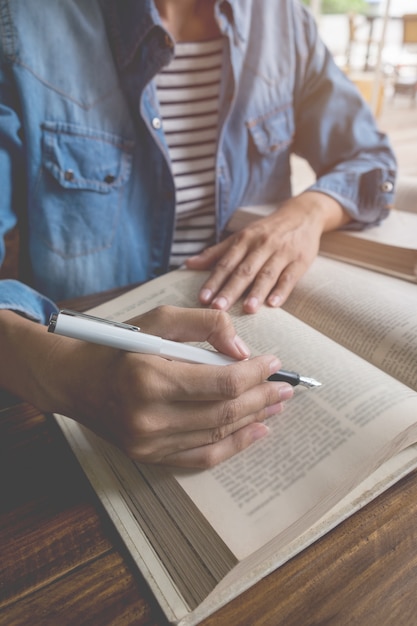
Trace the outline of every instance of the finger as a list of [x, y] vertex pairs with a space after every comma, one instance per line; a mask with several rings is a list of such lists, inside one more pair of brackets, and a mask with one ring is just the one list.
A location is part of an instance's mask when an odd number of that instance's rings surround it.
[[282, 402], [292, 397], [294, 392], [292, 386], [286, 383], [269, 381], [257, 386], [238, 397], [230, 400], [213, 402], [181, 402], [171, 405], [168, 415], [166, 407], [162, 407], [158, 419], [154, 422], [160, 434], [168, 435], [179, 433], [183, 434], [200, 430], [206, 431], [215, 430], [222, 432], [224, 436], [241, 427], [243, 420], [262, 420], [271, 415]]
[[[243, 302], [243, 311], [246, 313], [255, 313], [265, 302], [272, 294], [274, 289], [278, 287], [278, 282], [286, 267], [286, 261], [278, 254], [273, 255], [258, 272], [252, 286], [246, 296]], [[277, 289], [275, 296], [275, 306], [279, 306], [281, 291]], [[290, 270], [287, 275], [288, 282], [291, 276]], [[289, 283], [287, 288], [292, 289]], [[273, 305], [268, 299], [268, 304]]]
[[205, 270], [210, 269], [225, 252], [229, 246], [228, 239], [226, 239], [219, 243], [204, 249], [200, 254], [190, 257], [186, 260], [185, 264], [189, 269], [200, 270]]
[[218, 442], [186, 450], [166, 456], [163, 460], [163, 464], [186, 468], [205, 469], [212, 467], [229, 458], [248, 447], [256, 441], [263, 438], [268, 434], [269, 430], [265, 424], [256, 422], [244, 427]]
[[250, 351], [244, 342], [237, 334], [230, 316], [223, 312], [206, 309], [194, 309], [177, 307], [165, 305], [156, 308], [141, 317], [129, 321], [140, 326], [142, 330], [152, 333], [153, 331], [167, 339], [178, 341], [207, 341], [217, 350], [237, 359], [248, 358]]
[[223, 247], [222, 254], [218, 256], [216, 264], [207, 280], [203, 285], [200, 291], [199, 296], [201, 303], [206, 305], [211, 303], [213, 299], [218, 293], [227, 279], [230, 277], [245, 257], [247, 253], [247, 247], [246, 238], [241, 233], [228, 239], [223, 243], [228, 245]]
[[[211, 302], [212, 307], [219, 310], [228, 310], [245, 292], [259, 281], [259, 286], [264, 285], [265, 292], [268, 293], [275, 283], [278, 275], [273, 263], [266, 263], [263, 255], [261, 256], [258, 251], [247, 255], [236, 268]], [[259, 293], [254, 293], [253, 298], [258, 297], [260, 303], [252, 302], [252, 306], [257, 304], [257, 308], [262, 301], [262, 292], [258, 286]]]
[[166, 456], [193, 449], [215, 444], [252, 423], [260, 423], [272, 415], [277, 415], [283, 411], [284, 403], [278, 403], [259, 412], [247, 416], [235, 423], [216, 428], [198, 430], [187, 432], [180, 432], [162, 437], [142, 437], [135, 443], [131, 440], [126, 442], [128, 449], [128, 455], [132, 458], [141, 462], [152, 463], [161, 463]]
[[[157, 369], [163, 367], [164, 375], [159, 372], [154, 372], [151, 367], [139, 373], [141, 381], [137, 388], [141, 390], [141, 400], [148, 395], [150, 400], [158, 396], [166, 404], [174, 402], [189, 402], [193, 403], [232, 400], [240, 398], [244, 393], [253, 388], [264, 383], [269, 376], [279, 370], [281, 366], [280, 360], [272, 355], [264, 355], [230, 365], [224, 366], [201, 365], [167, 362], [163, 364], [157, 363], [152, 358], [152, 365], [156, 365]], [[265, 388], [264, 393], [268, 393]]]
[[244, 230], [235, 235], [227, 252], [218, 262], [212, 274], [206, 282], [204, 289], [210, 293], [210, 301], [213, 308], [221, 310], [228, 310], [243, 294], [253, 283], [257, 275], [273, 252], [269, 239], [269, 232], [264, 232], [258, 227], [256, 232]]
[[276, 285], [271, 291], [266, 300], [267, 304], [272, 307], [277, 307], [282, 305], [287, 299], [301, 277], [305, 272], [307, 268], [306, 264], [295, 262], [288, 265], [282, 272], [280, 275]]

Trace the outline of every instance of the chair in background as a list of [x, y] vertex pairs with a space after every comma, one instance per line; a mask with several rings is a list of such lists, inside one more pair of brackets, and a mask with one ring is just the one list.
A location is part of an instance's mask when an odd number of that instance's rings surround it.
[[361, 14], [351, 12], [347, 14], [348, 22], [348, 39], [345, 57], [345, 66], [348, 70], [353, 68], [358, 69], [367, 69], [372, 47], [376, 42], [373, 40], [372, 35], [367, 17]]
[[415, 104], [417, 95], [417, 13], [415, 14], [406, 14], [402, 16], [403, 28], [402, 49], [399, 59], [394, 68], [393, 94], [393, 98], [398, 94], [410, 95], [412, 104]]
[[417, 13], [413, 14], [407, 14], [403, 15], [402, 19], [403, 23], [403, 46], [411, 52], [417, 53]]

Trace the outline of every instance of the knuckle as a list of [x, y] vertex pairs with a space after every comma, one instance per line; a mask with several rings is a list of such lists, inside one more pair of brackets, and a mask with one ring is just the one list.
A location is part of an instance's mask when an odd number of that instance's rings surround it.
[[172, 318], [173, 311], [177, 308], [171, 305], [159, 305], [153, 309], [152, 314], [157, 326], [162, 325], [167, 322]]
[[201, 456], [199, 460], [199, 465], [201, 469], [208, 469], [212, 468], [218, 464], [222, 460], [220, 455], [216, 447], [207, 446], [202, 452]]
[[242, 402], [238, 399], [234, 399], [234, 400], [223, 403], [221, 405], [217, 415], [217, 429], [220, 429], [221, 438], [222, 437], [226, 436], [227, 432], [230, 432], [232, 426], [239, 420], [244, 416], [244, 408]]
[[238, 265], [238, 266], [235, 271], [235, 275], [239, 277], [240, 278], [249, 279], [247, 278], [252, 278], [254, 276], [255, 272], [254, 268], [252, 264], [247, 262], [243, 262]]
[[131, 430], [123, 436], [124, 445], [120, 446], [127, 456], [134, 460], [145, 463], [157, 463], [161, 462], [164, 456], [164, 438], [160, 436], [162, 432], [150, 415], [148, 421], [143, 420], [137, 421]]
[[275, 404], [281, 401], [281, 390], [282, 386], [281, 383], [271, 384], [269, 382], [265, 382], [262, 387], [264, 391], [264, 401], [263, 403], [265, 407], [270, 405]]
[[264, 267], [259, 270], [257, 277], [261, 280], [266, 280], [270, 281], [273, 280], [275, 281], [277, 277], [277, 272], [269, 265], [265, 265]]
[[250, 229], [246, 228], [245, 228], [235, 233], [232, 244], [232, 248], [238, 248], [242, 246], [242, 245], [247, 246], [247, 244], [251, 239], [252, 235]]
[[126, 433], [122, 443], [119, 446], [128, 457], [134, 460], [148, 462], [154, 458], [155, 450], [153, 439], [149, 439], [144, 437], [136, 431], [134, 432]]
[[140, 417], [135, 420], [132, 428], [131, 435], [135, 442], [144, 442], [148, 440], [152, 439], [158, 435], [161, 430], [161, 426], [158, 420], [154, 419], [152, 416], [145, 412], [140, 414]]
[[228, 272], [232, 269], [234, 265], [232, 261], [227, 255], [220, 257], [221, 258], [217, 261], [215, 269], [220, 271], [221, 273]]
[[134, 412], [130, 411], [126, 414], [118, 416], [118, 423], [117, 430], [112, 429], [115, 434], [119, 447], [126, 449], [139, 450], [146, 449], [152, 446], [161, 432], [161, 424], [149, 414], [138, 407]]
[[221, 422], [222, 426], [227, 426], [233, 424], [240, 416], [241, 412], [241, 408], [239, 400], [235, 399], [224, 404], [221, 416]]
[[210, 439], [209, 444], [215, 444], [222, 440], [224, 437], [224, 430], [221, 426], [217, 428], [213, 429], [210, 434]]
[[295, 275], [294, 274], [292, 270], [288, 267], [287, 267], [285, 271], [281, 274], [279, 281], [281, 286], [285, 288], [291, 287], [296, 281]]
[[230, 371], [224, 371], [226, 368], [223, 368], [219, 375], [219, 382], [220, 392], [223, 396], [227, 398], [236, 399], [243, 393], [244, 389], [243, 380], [241, 375], [238, 370], [234, 365], [227, 368], [229, 370]]
[[261, 230], [259, 229], [257, 233], [257, 248], [268, 246], [268, 248], [271, 248], [272, 243], [271, 238], [271, 234], [269, 231]]
[[226, 311], [211, 309], [206, 312], [213, 314], [213, 326], [217, 332], [218, 331], [223, 332], [229, 329], [232, 325], [232, 321], [230, 315]]
[[[256, 380], [260, 383], [265, 382], [269, 375], [269, 361], [265, 361], [264, 359], [254, 358], [250, 362], [255, 371]], [[265, 388], [268, 389], [268, 387]]]
[[129, 458], [135, 461], [148, 464], [153, 464], [160, 463], [163, 457], [151, 446], [142, 445], [139, 447], [135, 447], [131, 449], [130, 454], [128, 451], [127, 455]]

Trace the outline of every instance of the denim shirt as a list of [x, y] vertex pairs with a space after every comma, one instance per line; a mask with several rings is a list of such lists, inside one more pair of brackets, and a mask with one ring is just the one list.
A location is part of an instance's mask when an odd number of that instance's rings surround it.
[[[36, 0], [0, 0], [0, 263], [4, 256], [3, 235], [19, 223], [22, 244], [20, 281], [0, 280], [0, 308], [10, 308], [44, 322], [59, 300], [147, 280], [167, 271], [175, 219], [175, 187], [153, 77], [173, 57], [175, 44], [164, 29], [152, 0]], [[279, 202], [291, 196], [290, 154], [294, 153], [306, 158], [317, 175], [314, 189], [335, 197], [352, 216], [356, 225], [377, 223], [392, 205], [396, 163], [386, 136], [378, 132], [370, 112], [353, 85], [336, 66], [319, 37], [311, 14], [296, 0], [216, 0], [215, 15], [225, 41], [216, 162], [216, 219], [218, 239], [233, 211], [239, 206]]]

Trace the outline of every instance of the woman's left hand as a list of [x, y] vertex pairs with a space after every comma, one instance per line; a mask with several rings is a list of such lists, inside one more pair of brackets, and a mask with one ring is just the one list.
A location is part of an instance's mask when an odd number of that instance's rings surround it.
[[331, 197], [319, 192], [308, 191], [285, 202], [271, 215], [256, 221], [218, 244], [206, 249], [199, 255], [188, 259], [186, 264], [189, 269], [202, 270], [212, 269], [210, 276], [202, 287], [199, 295], [201, 303], [222, 310], [228, 310], [243, 294], [247, 292], [243, 302], [243, 310], [247, 313], [255, 313], [263, 303], [276, 307], [283, 304], [298, 281], [312, 263], [318, 252], [321, 234], [325, 231], [334, 229], [348, 222], [350, 218], [338, 202]]

